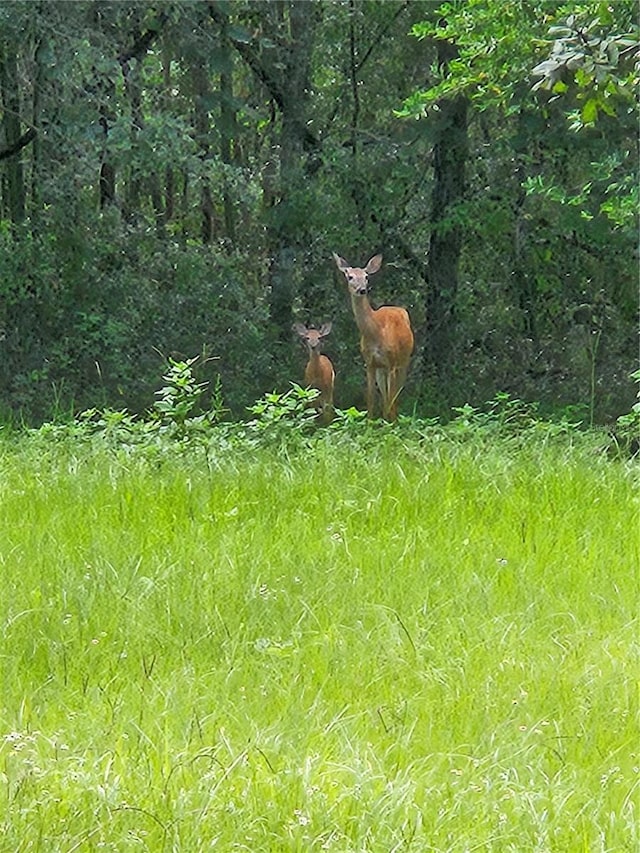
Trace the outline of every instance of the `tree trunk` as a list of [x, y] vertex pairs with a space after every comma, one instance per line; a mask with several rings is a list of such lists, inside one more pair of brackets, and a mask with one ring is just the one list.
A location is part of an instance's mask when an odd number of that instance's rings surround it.
[[[204, 163], [208, 159], [210, 148], [210, 119], [207, 105], [211, 99], [211, 93], [207, 68], [201, 64], [195, 64], [191, 70], [194, 88], [195, 138], [200, 150], [200, 156]], [[213, 240], [215, 223], [214, 208], [209, 179], [204, 173], [200, 179], [201, 187], [200, 193], [201, 237], [203, 244], [209, 244]]]
[[[219, 80], [220, 90], [220, 154], [222, 162], [228, 167], [232, 166], [234, 160], [232, 146], [233, 140], [236, 135], [236, 115], [233, 103], [233, 90], [231, 48], [228, 35], [228, 17], [225, 13], [220, 30], [221, 71]], [[230, 186], [229, 176], [225, 174], [223, 180], [223, 201], [225, 232], [226, 237], [231, 244], [235, 241], [235, 213], [234, 200]]]
[[[42, 185], [45, 165], [48, 159], [46, 150], [48, 146], [42, 130], [44, 116], [43, 105], [43, 95], [47, 81], [45, 54], [48, 46], [48, 31], [44, 30], [36, 37], [34, 49], [34, 57], [35, 71], [33, 85], [32, 108], [32, 123], [35, 133], [33, 144], [30, 180], [30, 224], [32, 235], [36, 236], [39, 232], [41, 212], [43, 208]], [[44, 10], [39, 5], [37, 14], [42, 15]]]
[[[456, 223], [456, 205], [462, 200], [465, 190], [465, 171], [468, 154], [467, 98], [460, 96], [440, 102], [436, 120], [436, 141], [434, 147], [434, 181], [431, 202], [431, 232], [428, 263], [428, 285], [426, 293], [426, 318], [424, 332], [424, 366], [426, 374], [434, 374], [440, 381], [451, 375], [452, 354], [456, 341], [456, 306], [459, 265], [463, 236], [462, 226]], [[438, 60], [440, 65], [446, 65], [456, 54], [455, 47], [445, 42], [438, 42]]]
[[110, 128], [115, 120], [115, 115], [111, 105], [115, 98], [115, 85], [113, 81], [103, 76], [99, 85], [100, 98], [99, 115], [99, 123], [102, 130], [103, 142], [99, 178], [99, 203], [101, 211], [115, 203], [116, 195], [116, 170], [111, 158], [108, 145]]
[[295, 274], [300, 262], [300, 255], [305, 245], [306, 229], [296, 209], [296, 195], [303, 191], [308, 155], [311, 143], [305, 133], [310, 79], [311, 54], [315, 34], [316, 14], [315, 4], [291, 1], [286, 3], [278, 3], [280, 14], [287, 10], [290, 38], [280, 57], [284, 68], [282, 80], [281, 125], [279, 152], [280, 189], [278, 202], [272, 209], [270, 235], [272, 265], [271, 276], [270, 317], [276, 329], [278, 339], [284, 343], [290, 343], [295, 287]]
[[514, 204], [514, 237], [513, 241], [514, 255], [512, 277], [517, 303], [521, 313], [523, 332], [527, 338], [537, 342], [535, 286], [526, 261], [526, 251], [528, 240], [529, 223], [525, 214], [525, 209], [527, 197], [524, 187], [524, 169], [521, 162], [516, 166], [515, 173], [518, 177], [519, 186]]
[[[174, 211], [175, 185], [175, 177], [172, 165], [167, 165], [164, 178], [164, 206], [161, 199], [153, 202], [156, 210], [156, 217], [160, 216], [159, 227], [163, 234], [166, 225], [173, 219]], [[162, 97], [164, 108], [168, 110], [171, 99], [171, 54], [166, 37], [163, 41], [162, 59], [163, 93]], [[157, 191], [160, 192], [159, 179]]]
[[[136, 161], [136, 152], [138, 145], [138, 139], [143, 126], [142, 103], [142, 97], [139, 62], [136, 62], [132, 67], [129, 63], [123, 64], [122, 68], [125, 91], [129, 100], [130, 116], [130, 132], [131, 150], [133, 154], [132, 162], [128, 170], [128, 177], [124, 191], [123, 213], [126, 220], [131, 223], [138, 222], [141, 200], [141, 180]], [[138, 32], [135, 37], [140, 37]]]
[[[4, 115], [3, 122], [6, 148], [17, 147], [20, 139], [20, 104], [17, 56], [14, 48], [8, 44], [4, 44], [0, 57], [0, 86]], [[6, 173], [6, 202], [5, 206], [9, 219], [13, 224], [18, 225], [24, 221], [25, 215], [25, 189], [23, 168], [19, 151], [6, 159], [5, 167]]]

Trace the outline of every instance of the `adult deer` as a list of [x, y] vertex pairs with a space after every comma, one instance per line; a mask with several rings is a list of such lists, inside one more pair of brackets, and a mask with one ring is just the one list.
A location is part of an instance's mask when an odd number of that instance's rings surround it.
[[408, 313], [404, 308], [393, 306], [383, 306], [377, 309], [372, 308], [367, 295], [369, 276], [381, 269], [382, 255], [378, 254], [371, 258], [365, 268], [350, 267], [344, 259], [333, 252], [333, 257], [339, 270], [344, 274], [348, 285], [354, 316], [360, 332], [360, 345], [367, 372], [367, 406], [369, 418], [375, 416], [377, 388], [381, 397], [382, 417], [388, 420], [396, 420], [398, 397], [404, 385], [410, 359], [414, 346], [414, 338]]
[[300, 323], [295, 323], [293, 328], [306, 345], [309, 357], [305, 370], [305, 383], [310, 387], [315, 388], [320, 392], [313, 404], [317, 409], [319, 419], [328, 424], [334, 417], [333, 400], [335, 373], [331, 360], [320, 352], [323, 340], [331, 333], [332, 323], [324, 323], [319, 330], [308, 328]]

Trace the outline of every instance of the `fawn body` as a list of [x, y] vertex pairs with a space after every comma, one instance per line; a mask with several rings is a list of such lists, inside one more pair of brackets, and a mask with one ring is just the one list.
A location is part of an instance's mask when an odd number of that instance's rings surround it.
[[308, 328], [300, 323], [296, 323], [293, 328], [306, 345], [309, 357], [305, 370], [304, 376], [306, 385], [316, 389], [320, 392], [318, 397], [311, 403], [318, 409], [318, 418], [325, 423], [329, 423], [333, 418], [334, 411], [333, 404], [335, 373], [331, 360], [325, 355], [321, 353], [323, 339], [331, 332], [332, 323], [324, 323], [319, 330]]

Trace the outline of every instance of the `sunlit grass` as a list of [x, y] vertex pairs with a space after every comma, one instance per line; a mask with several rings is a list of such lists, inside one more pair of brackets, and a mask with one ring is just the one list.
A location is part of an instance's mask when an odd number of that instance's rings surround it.
[[151, 456], [101, 448], [50, 447], [24, 439], [0, 452], [2, 686], [0, 697], [0, 848], [13, 851], [162, 850], [331, 851], [634, 851], [638, 844], [638, 574], [637, 502], [631, 469], [570, 445], [513, 449], [504, 444], [398, 441], [387, 435], [362, 449], [329, 436], [306, 453], [289, 458], [265, 451]]

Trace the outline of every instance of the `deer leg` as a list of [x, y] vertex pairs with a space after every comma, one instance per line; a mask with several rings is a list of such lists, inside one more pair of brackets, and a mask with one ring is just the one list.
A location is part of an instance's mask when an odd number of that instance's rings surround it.
[[367, 409], [369, 418], [375, 418], [376, 389], [376, 371], [375, 367], [367, 365]]
[[395, 368], [390, 368], [388, 376], [388, 384], [387, 388], [388, 394], [388, 413], [387, 417], [389, 421], [395, 421], [397, 417], [397, 374]]
[[322, 420], [325, 425], [331, 423], [334, 417], [334, 412], [333, 401], [331, 396], [327, 396], [323, 398], [322, 407]]
[[390, 380], [388, 370], [379, 367], [376, 372], [377, 386], [378, 387], [381, 399], [381, 415], [383, 419], [388, 419], [389, 403], [389, 384]]
[[385, 378], [386, 379], [385, 396], [385, 411], [384, 418], [389, 421], [394, 421], [396, 416], [395, 411], [395, 381], [394, 383], [395, 375], [393, 368], [390, 369]]
[[393, 415], [392, 419], [397, 420], [398, 403], [398, 399], [405, 383], [407, 371], [407, 367], [398, 367], [393, 372], [393, 395], [391, 399], [391, 404]]
[[377, 370], [377, 380], [381, 398], [381, 415], [383, 419], [388, 420], [389, 414], [389, 391], [390, 375], [388, 371], [380, 369]]

